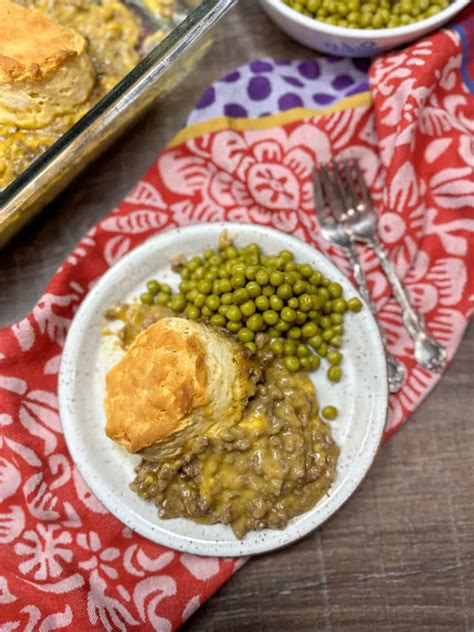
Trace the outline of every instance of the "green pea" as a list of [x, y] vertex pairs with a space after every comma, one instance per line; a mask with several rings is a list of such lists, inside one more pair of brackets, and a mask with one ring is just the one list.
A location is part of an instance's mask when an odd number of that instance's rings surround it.
[[216, 279], [212, 284], [212, 293], [218, 295], [222, 294], [220, 283], [220, 279]]
[[274, 339], [270, 344], [269, 347], [273, 354], [278, 356], [283, 354], [284, 350], [284, 346], [282, 340], [278, 339]]
[[295, 327], [290, 328], [287, 334], [287, 336], [291, 339], [297, 340], [301, 338], [302, 336], [301, 330], [300, 328], [295, 326]]
[[269, 279], [270, 284], [275, 287], [278, 287], [283, 284], [284, 280], [284, 275], [279, 271], [275, 271], [270, 274]]
[[299, 310], [296, 310], [296, 324], [301, 325], [303, 325], [307, 320], [307, 314]]
[[317, 295], [312, 295], [312, 304], [313, 310], [321, 310], [325, 304], [326, 300], [318, 293]]
[[328, 350], [328, 345], [326, 342], [322, 342], [320, 346], [318, 347], [317, 352], [321, 357], [326, 357]]
[[327, 288], [325, 287], [319, 287], [318, 290], [318, 294], [323, 300], [323, 304], [328, 300], [330, 299], [330, 294]]
[[264, 296], [268, 297], [268, 298], [274, 294], [275, 294], [275, 289], [274, 287], [270, 285], [266, 285], [263, 289], [262, 292]]
[[153, 280], [149, 280], [146, 284], [147, 290], [148, 288], [149, 293], [153, 294], [153, 295], [157, 293], [161, 288], [160, 284], [156, 280], [152, 279]]
[[226, 327], [229, 331], [233, 333], [237, 333], [242, 327], [242, 323], [239, 321], [240, 322], [229, 321], [228, 323], [227, 321]]
[[343, 373], [342, 368], [338, 365], [333, 365], [328, 369], [327, 374], [327, 376], [330, 381], [335, 382], [339, 382], [341, 378]]
[[312, 369], [311, 357], [302, 357], [298, 359], [300, 359], [300, 363], [301, 369], [305, 370], [306, 371], [311, 371]]
[[320, 320], [319, 324], [322, 329], [328, 329], [332, 327], [332, 322], [329, 316], [323, 316]]
[[224, 316], [226, 316], [229, 308], [231, 306], [227, 305], [223, 305], [221, 304], [218, 309], [218, 313]]
[[144, 304], [153, 304], [154, 300], [154, 298], [152, 294], [148, 292], [143, 292], [145, 293], [140, 294], [140, 301]]
[[154, 300], [155, 304], [161, 305], [162, 306], [167, 305], [170, 300], [170, 295], [160, 290], [156, 296], [155, 294]]
[[313, 297], [306, 293], [305, 293], [301, 295], [300, 295], [298, 300], [299, 304], [299, 309], [304, 312], [308, 312], [312, 310], [313, 306]]
[[308, 279], [313, 275], [313, 270], [310, 264], [303, 264], [299, 266], [299, 270], [303, 277], [304, 277]]
[[342, 296], [342, 287], [339, 283], [335, 282], [330, 282], [328, 286], [328, 289], [330, 294], [332, 298], [338, 298]]
[[259, 270], [256, 274], [256, 282], [262, 287], [267, 285], [269, 281], [269, 275], [267, 271], [263, 270]]
[[298, 280], [293, 286], [293, 293], [298, 296], [306, 292], [308, 287], [308, 285], [306, 281], [302, 280]]
[[252, 331], [259, 331], [263, 329], [264, 325], [264, 321], [261, 314], [256, 313], [248, 318], [246, 322], [247, 327]]
[[262, 317], [264, 322], [269, 325], [271, 326], [276, 325], [279, 319], [278, 313], [272, 310], [266, 310], [265, 312], [264, 310]]
[[234, 305], [230, 305], [228, 310], [227, 313], [227, 319], [234, 322], [237, 322], [242, 320], [242, 313], [238, 306]]
[[318, 350], [321, 345], [323, 344], [323, 340], [321, 335], [317, 334], [308, 339], [308, 344], [316, 350]]
[[334, 347], [339, 348], [341, 347], [343, 342], [342, 340], [342, 336], [338, 335], [336, 335], [332, 337], [329, 342]]
[[220, 314], [214, 314], [210, 319], [210, 323], [216, 326], [225, 326], [226, 322], [226, 317]]
[[259, 296], [261, 293], [261, 288], [259, 284], [255, 281], [251, 281], [245, 285], [246, 288], [251, 298], [255, 298]]
[[210, 281], [206, 280], [203, 280], [198, 283], [197, 289], [203, 294], [210, 294], [212, 290], [212, 285]]
[[285, 273], [285, 284], [289, 285], [291, 289], [293, 286], [300, 278], [297, 272], [294, 271]]
[[188, 270], [191, 272], [195, 272], [202, 263], [199, 257], [194, 257], [187, 265]]
[[304, 338], [310, 338], [316, 335], [319, 329], [317, 325], [313, 322], [307, 322], [302, 328], [302, 334]]
[[296, 263], [292, 261], [288, 261], [285, 265], [284, 271], [289, 273], [297, 270], [297, 265]]
[[322, 337], [324, 341], [329, 342], [334, 335], [334, 332], [332, 328], [328, 328], [330, 329], [325, 329], [322, 334]]
[[255, 313], [256, 309], [255, 303], [253, 301], [249, 300], [244, 303], [240, 306], [241, 311], [244, 316], [248, 317]]
[[272, 326], [271, 326], [267, 328], [265, 332], [270, 338], [279, 338], [280, 335], [278, 331]]
[[213, 310], [211, 309], [206, 305], [204, 305], [201, 309], [201, 314], [203, 317], [210, 318], [213, 314]]
[[193, 305], [189, 305], [186, 309], [186, 317], [191, 320], [196, 320], [199, 318], [200, 314], [200, 309]]
[[283, 362], [288, 371], [293, 372], [297, 372], [300, 368], [300, 362], [298, 358], [295, 356], [292, 355], [284, 357]]
[[268, 309], [270, 305], [269, 300], [268, 298], [262, 295], [259, 295], [255, 300], [255, 304], [258, 310], [264, 311]]
[[206, 301], [206, 297], [204, 294], [200, 293], [198, 293], [195, 297], [193, 302], [196, 307], [201, 308], [203, 307]]
[[220, 305], [220, 300], [218, 296], [214, 295], [211, 295], [206, 298], [206, 306], [210, 309], [214, 311], [216, 311]]
[[290, 340], [285, 340], [284, 345], [284, 355], [294, 355], [296, 352], [297, 344], [294, 342]]
[[338, 411], [336, 407], [332, 406], [326, 406], [324, 407], [323, 407], [321, 412], [323, 416], [327, 419], [331, 421], [336, 419], [338, 415]]
[[321, 284], [322, 276], [321, 272], [317, 271], [314, 271], [311, 276], [310, 275], [309, 282], [314, 286], [318, 286]]
[[219, 282], [220, 290], [222, 294], [227, 293], [231, 293], [233, 288], [231, 283], [229, 279], [220, 279]]
[[317, 324], [319, 324], [320, 316], [319, 312], [315, 310], [311, 310], [308, 314], [309, 319], [313, 321]]
[[301, 358], [310, 356], [312, 354], [311, 353], [309, 349], [305, 344], [301, 343], [297, 345], [296, 353], [297, 357]]
[[224, 249], [224, 254], [227, 260], [229, 260], [237, 258], [238, 254], [238, 252], [236, 248], [232, 246], [229, 246]]
[[295, 321], [296, 319], [296, 311], [290, 307], [284, 307], [281, 312], [281, 319], [286, 322], [290, 323]]
[[289, 330], [290, 326], [289, 324], [285, 322], [280, 320], [275, 326], [275, 330], [279, 332], [277, 333], [283, 333]]
[[[323, 277], [323, 278], [321, 282], [322, 286], [326, 288], [329, 288], [329, 285], [333, 282], [327, 277]], [[329, 293], [329, 290], [328, 291]]]
[[170, 306], [173, 311], [177, 312], [181, 312], [185, 309], [186, 305], [186, 302], [184, 296], [180, 295], [179, 296], [175, 296], [170, 303]]
[[193, 289], [186, 293], [186, 299], [189, 301], [193, 302], [197, 295], [198, 295], [198, 291], [195, 289]]
[[246, 282], [245, 276], [242, 274], [232, 275], [231, 281], [232, 287], [235, 289], [243, 288], [245, 286]]
[[318, 369], [320, 365], [320, 359], [318, 355], [313, 355], [310, 357], [311, 363], [311, 367], [314, 371]]
[[257, 352], [257, 347], [255, 343], [253, 342], [246, 342], [244, 346], [249, 350], [251, 354], [256, 354]]
[[339, 351], [335, 350], [329, 350], [327, 353], [326, 358], [328, 362], [334, 365], [340, 364], [342, 360], [342, 355]]
[[347, 309], [348, 304], [344, 298], [338, 298], [332, 301], [332, 311], [338, 314], [343, 314]]
[[238, 337], [240, 341], [246, 343], [251, 342], [253, 341], [255, 336], [254, 332], [249, 329], [245, 327], [242, 327], [238, 332]]
[[341, 335], [345, 332], [343, 323], [339, 325], [336, 325], [333, 327], [332, 328], [335, 334], [340, 335]]
[[190, 282], [186, 280], [185, 280], [181, 282], [178, 287], [181, 292], [184, 293], [188, 292], [191, 288], [190, 286]]
[[357, 297], [351, 297], [347, 303], [348, 309], [354, 312], [358, 312], [362, 309], [363, 305], [359, 298]]
[[190, 278], [190, 274], [189, 270], [186, 269], [188, 268], [183, 268], [180, 273], [182, 279], [187, 280]]
[[211, 249], [209, 249], [205, 251], [203, 257], [204, 255], [204, 259], [207, 260], [212, 259], [210, 258], [214, 256], [214, 251]]
[[290, 308], [295, 310], [299, 308], [299, 302], [298, 298], [294, 297], [293, 297], [288, 300], [288, 305]]
[[285, 262], [289, 262], [293, 260], [293, 255], [290, 251], [286, 250], [283, 250], [279, 252], [279, 257], [283, 259]]
[[334, 325], [337, 325], [342, 324], [343, 320], [342, 314], [338, 313], [333, 313], [330, 315], [331, 321]]
[[290, 298], [293, 295], [291, 286], [287, 283], [282, 283], [279, 288], [278, 286], [277, 292], [277, 296], [282, 299], [286, 300]]
[[270, 297], [270, 308], [278, 312], [281, 311], [284, 306], [283, 300], [275, 294]]
[[204, 275], [204, 279], [208, 280], [208, 281], [212, 282], [218, 278], [219, 274], [218, 270], [216, 269], [209, 269]]
[[231, 292], [227, 292], [223, 294], [220, 296], [221, 304], [226, 305], [231, 305], [233, 301], [233, 295]]
[[241, 304], [245, 302], [250, 298], [250, 294], [246, 288], [243, 287], [238, 289], [233, 292], [233, 299], [235, 304]]

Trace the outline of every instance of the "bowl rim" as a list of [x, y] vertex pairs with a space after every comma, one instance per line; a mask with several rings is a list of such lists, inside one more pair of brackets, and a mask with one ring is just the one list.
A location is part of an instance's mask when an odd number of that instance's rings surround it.
[[447, 7], [436, 14], [419, 22], [412, 24], [389, 28], [373, 29], [352, 29], [345, 27], [330, 25], [304, 15], [287, 5], [281, 0], [261, 0], [262, 3], [269, 5], [289, 20], [309, 29], [318, 32], [322, 32], [329, 35], [335, 35], [347, 38], [371, 38], [377, 40], [382, 40], [402, 35], [410, 35], [415, 34], [427, 27], [429, 31], [435, 29], [438, 24], [444, 23], [467, 6], [470, 0], [453, 0]]

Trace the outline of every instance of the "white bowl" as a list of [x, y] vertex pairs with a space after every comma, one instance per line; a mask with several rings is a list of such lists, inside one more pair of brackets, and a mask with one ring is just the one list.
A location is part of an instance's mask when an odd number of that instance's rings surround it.
[[300, 43], [310, 48], [334, 55], [353, 57], [370, 57], [377, 54], [397, 47], [417, 39], [438, 28], [447, 22], [467, 5], [470, 0], [453, 0], [449, 6], [434, 16], [413, 24], [394, 28], [376, 29], [353, 29], [327, 24], [304, 15], [291, 8], [281, 0], [260, 0], [262, 7], [269, 17], [288, 35]]

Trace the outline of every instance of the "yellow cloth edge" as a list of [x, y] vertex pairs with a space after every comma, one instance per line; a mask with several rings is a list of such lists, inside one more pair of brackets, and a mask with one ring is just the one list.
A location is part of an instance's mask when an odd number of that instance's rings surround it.
[[367, 91], [344, 99], [333, 106], [323, 109], [296, 108], [272, 115], [260, 118], [242, 118], [220, 117], [191, 125], [179, 131], [166, 147], [169, 149], [207, 133], [211, 133], [224, 129], [231, 129], [239, 131], [268, 129], [274, 127], [291, 123], [301, 119], [317, 116], [323, 116], [338, 111], [372, 105], [372, 94]]

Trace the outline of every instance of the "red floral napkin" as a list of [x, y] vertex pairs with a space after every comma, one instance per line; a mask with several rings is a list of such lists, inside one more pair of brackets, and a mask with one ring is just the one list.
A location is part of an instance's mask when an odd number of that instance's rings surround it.
[[[227, 219], [271, 225], [316, 245], [349, 275], [347, 261], [320, 238], [314, 212], [310, 176], [313, 163], [334, 157], [357, 156], [380, 212], [380, 235], [433, 334], [445, 344], [452, 359], [473, 309], [474, 186], [473, 175], [474, 86], [473, 77], [474, 18], [471, 10], [456, 25], [423, 40], [404, 51], [387, 55], [373, 64], [371, 74], [373, 105], [357, 96], [329, 111], [304, 117], [292, 110], [276, 118], [242, 121], [228, 120], [226, 129], [189, 127], [156, 161], [122, 204], [86, 235], [53, 278], [41, 300], [22, 322], [0, 331], [0, 613], [1, 630], [174, 630], [236, 570], [236, 561], [183, 555], [147, 541], [123, 526], [91, 495], [71, 460], [62, 435], [56, 397], [57, 377], [62, 348], [73, 314], [95, 280], [118, 259], [149, 236], [178, 225]], [[386, 437], [399, 427], [439, 378], [414, 365], [411, 341], [403, 328], [399, 309], [392, 298], [385, 278], [371, 252], [361, 250], [381, 322], [389, 333], [390, 348], [407, 367], [408, 379], [402, 391], [391, 398]]]

